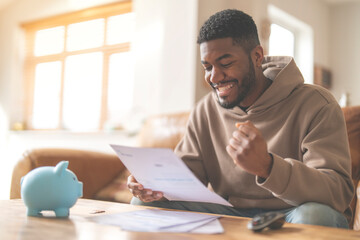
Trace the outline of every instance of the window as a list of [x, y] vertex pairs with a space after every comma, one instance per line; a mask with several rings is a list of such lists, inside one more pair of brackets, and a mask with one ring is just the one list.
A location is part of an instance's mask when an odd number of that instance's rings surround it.
[[27, 129], [61, 129], [75, 131], [95, 131], [103, 129], [106, 122], [119, 116], [132, 107], [133, 77], [133, 63], [130, 45], [134, 30], [135, 17], [131, 10], [131, 2], [123, 2], [105, 6], [93, 8], [31, 23], [24, 24], [27, 38], [27, 53], [25, 75], [27, 86], [27, 125]]
[[271, 32], [269, 40], [269, 55], [286, 55], [294, 57], [296, 63], [303, 74], [305, 83], [313, 83], [314, 49], [313, 31], [311, 27], [302, 21], [296, 18], [288, 13], [273, 5], [269, 4], [268, 9], [269, 18], [272, 23], [271, 26]]
[[269, 40], [269, 55], [278, 56], [290, 56], [294, 57], [294, 53], [295, 39], [294, 33], [287, 29], [277, 24], [272, 23], [274, 24], [271, 24], [271, 32]]

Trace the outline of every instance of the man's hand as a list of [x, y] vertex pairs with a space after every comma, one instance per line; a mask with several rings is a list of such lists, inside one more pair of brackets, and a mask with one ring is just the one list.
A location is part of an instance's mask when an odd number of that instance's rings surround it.
[[252, 174], [260, 177], [265, 179], [269, 176], [272, 166], [273, 160], [271, 156], [267, 150], [267, 145], [260, 132], [250, 121], [247, 121], [243, 123], [236, 123], [237, 130], [233, 132], [232, 138], [229, 140], [229, 144], [226, 148], [227, 152], [231, 157], [236, 165], [237, 165], [246, 171]]
[[130, 191], [133, 195], [135, 197], [139, 198], [141, 201], [146, 202], [151, 202], [161, 200], [165, 200], [165, 198], [163, 198], [163, 193], [158, 191], [153, 191], [150, 189], [144, 189], [143, 185], [137, 182], [134, 176], [130, 175], [128, 178], [127, 182], [127, 186]]

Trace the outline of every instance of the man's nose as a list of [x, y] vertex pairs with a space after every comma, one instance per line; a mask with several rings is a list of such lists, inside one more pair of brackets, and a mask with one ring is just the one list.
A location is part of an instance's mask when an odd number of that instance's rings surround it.
[[213, 67], [211, 73], [210, 77], [210, 81], [215, 84], [216, 84], [224, 80], [225, 78], [225, 74], [221, 69]]

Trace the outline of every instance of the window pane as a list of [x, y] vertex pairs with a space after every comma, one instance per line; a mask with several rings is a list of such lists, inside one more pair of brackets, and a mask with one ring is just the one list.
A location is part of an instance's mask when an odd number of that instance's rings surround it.
[[35, 81], [34, 102], [33, 109], [32, 122], [33, 128], [38, 129], [50, 129], [57, 128], [59, 123], [60, 90], [61, 86], [61, 62], [59, 61], [37, 64], [35, 71]]
[[282, 27], [276, 24], [271, 24], [271, 32], [269, 40], [269, 55], [287, 56], [291, 56], [294, 57], [294, 39], [295, 41], [294, 33], [285, 28]]
[[114, 16], [108, 18], [107, 35], [107, 45], [122, 43], [126, 42], [130, 42], [133, 36], [134, 29], [135, 25], [135, 17], [134, 13], [129, 13], [125, 14]]
[[66, 129], [78, 131], [87, 131], [98, 130], [99, 124], [101, 103], [102, 83], [102, 68], [103, 54], [99, 52], [77, 55], [68, 57], [65, 62], [64, 96], [63, 105], [63, 127]]
[[108, 100], [108, 119], [111, 121], [117, 121], [121, 120], [127, 114], [132, 107], [133, 101], [133, 88], [134, 80], [133, 61], [132, 56], [130, 52], [111, 54], [109, 61]]
[[102, 46], [104, 43], [104, 19], [94, 19], [96, 20], [87, 21], [68, 25], [67, 47], [67, 51], [72, 51], [92, 48]]
[[60, 53], [63, 51], [64, 47], [64, 34], [65, 30], [64, 26], [60, 26], [60, 27], [51, 28], [42, 30], [36, 32], [35, 36], [35, 40], [34, 55], [37, 56], [41, 56]]

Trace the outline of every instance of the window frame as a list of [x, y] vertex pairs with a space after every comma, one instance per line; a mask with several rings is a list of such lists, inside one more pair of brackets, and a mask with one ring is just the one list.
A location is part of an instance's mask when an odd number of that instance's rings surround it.
[[[98, 130], [103, 130], [107, 115], [108, 110], [107, 108], [109, 59], [112, 54], [130, 51], [130, 42], [110, 45], [106, 45], [106, 41], [107, 23], [108, 17], [132, 12], [132, 1], [125, 1], [123, 2], [110, 4], [86, 9], [74, 12], [22, 24], [21, 26], [25, 32], [26, 54], [24, 66], [24, 81], [25, 91], [24, 95], [25, 125], [25, 129], [30, 130], [63, 130], [62, 124], [63, 122], [63, 100], [65, 63], [65, 59], [70, 56], [87, 53], [99, 52], [103, 52], [103, 65], [102, 88], [101, 111], [99, 122]], [[60, 99], [58, 128], [52, 129], [33, 129], [32, 118], [34, 100], [35, 82], [35, 69], [38, 63], [52, 62], [53, 61], [61, 61], [62, 67], [61, 78]], [[103, 46], [94, 48], [81, 50], [72, 51], [68, 52], [66, 49], [67, 29], [70, 24], [97, 19], [100, 18], [105, 18], [104, 37]], [[44, 56], [35, 56], [34, 53], [36, 32], [43, 29], [54, 28], [52, 27], [65, 26], [64, 45], [63, 52]]]

